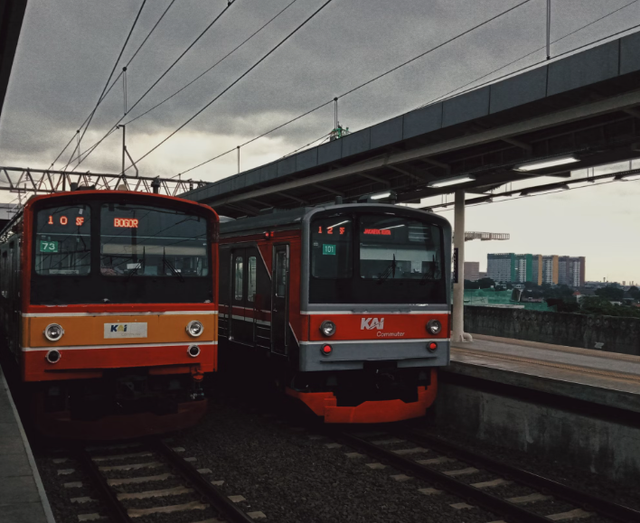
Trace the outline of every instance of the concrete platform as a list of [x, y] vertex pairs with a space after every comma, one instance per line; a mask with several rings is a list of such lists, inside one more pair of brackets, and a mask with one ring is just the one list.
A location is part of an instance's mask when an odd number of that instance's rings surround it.
[[451, 372], [570, 398], [587, 401], [596, 404], [640, 413], [640, 357], [636, 356], [513, 339], [473, 334], [474, 342], [453, 344], [451, 352]]
[[640, 357], [599, 351], [473, 334], [474, 342], [454, 344], [451, 351], [451, 365], [439, 372], [439, 390], [434, 412], [436, 422], [482, 441], [528, 453], [551, 462], [565, 463], [590, 473], [621, 482], [638, 481], [640, 474]]
[[0, 522], [5, 523], [55, 523], [51, 509], [27, 439], [1, 367], [0, 368]]

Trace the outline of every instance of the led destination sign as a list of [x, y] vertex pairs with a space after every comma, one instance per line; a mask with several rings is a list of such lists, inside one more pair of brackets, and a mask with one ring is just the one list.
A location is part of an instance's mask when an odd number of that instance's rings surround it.
[[363, 232], [364, 235], [376, 235], [391, 236], [391, 230], [387, 229], [381, 229], [365, 228]]
[[[58, 223], [61, 225], [69, 225], [69, 220], [67, 216], [62, 215], [58, 217]], [[85, 218], [83, 217], [75, 217], [75, 226], [81, 226], [84, 224]], [[56, 225], [53, 215], [48, 215], [47, 225]]]
[[114, 227], [121, 228], [138, 228], [139, 223], [139, 219], [119, 218], [114, 218]]

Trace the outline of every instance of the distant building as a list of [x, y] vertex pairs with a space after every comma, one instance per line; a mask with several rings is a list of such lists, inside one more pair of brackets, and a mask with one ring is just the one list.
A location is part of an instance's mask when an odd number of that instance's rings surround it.
[[560, 256], [558, 259], [558, 284], [562, 284], [574, 287], [582, 287], [585, 283], [585, 257], [580, 257]]
[[488, 254], [487, 273], [488, 277], [497, 282], [510, 282], [515, 281], [516, 272], [515, 261], [515, 254], [511, 253], [507, 253], [505, 254]]
[[542, 256], [542, 283], [553, 284], [558, 284], [558, 255], [553, 255], [551, 256]]
[[500, 254], [488, 254], [487, 274], [489, 278], [502, 283], [520, 283], [531, 282], [537, 285], [546, 284], [562, 284], [574, 287], [582, 287], [585, 283], [585, 257], [576, 257], [552, 255], [502, 253]]
[[480, 271], [478, 274], [479, 278], [477, 279], [481, 279], [489, 277], [488, 276], [488, 274], [489, 273]]
[[480, 279], [479, 272], [479, 262], [464, 262], [464, 279], [471, 281], [476, 281]]

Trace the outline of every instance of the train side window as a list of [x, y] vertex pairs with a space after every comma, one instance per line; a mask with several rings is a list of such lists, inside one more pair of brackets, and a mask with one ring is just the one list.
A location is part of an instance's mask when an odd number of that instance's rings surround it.
[[287, 263], [287, 252], [283, 250], [276, 253], [276, 297], [286, 297], [286, 285]]
[[248, 294], [247, 299], [250, 303], [255, 301], [256, 288], [257, 262], [256, 256], [250, 256], [248, 259]]
[[243, 257], [239, 256], [235, 258], [234, 266], [234, 270], [235, 274], [234, 279], [235, 283], [234, 288], [234, 299], [238, 301], [243, 300]]

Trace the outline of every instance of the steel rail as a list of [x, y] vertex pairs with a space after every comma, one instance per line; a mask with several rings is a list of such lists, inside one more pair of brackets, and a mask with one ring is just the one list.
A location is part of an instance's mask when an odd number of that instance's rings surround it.
[[165, 457], [172, 467], [176, 469], [204, 499], [208, 503], [217, 510], [229, 521], [233, 523], [256, 523], [248, 515], [234, 505], [222, 492], [209, 482], [191, 465], [187, 462], [178, 454], [159, 439], [153, 438], [146, 442], [153, 450]]
[[455, 495], [488, 511], [498, 514], [502, 517], [525, 523], [550, 523], [549, 518], [536, 514], [505, 500], [482, 491], [470, 485], [461, 482], [440, 472], [433, 470], [414, 461], [407, 459], [367, 441], [348, 433], [330, 431], [326, 434], [353, 447], [361, 449], [368, 454], [385, 461], [397, 469], [409, 472], [422, 479], [434, 484]]
[[640, 511], [635, 510], [578, 490], [566, 485], [482, 455], [476, 454], [468, 450], [430, 435], [420, 434], [412, 430], [407, 431], [390, 431], [397, 437], [402, 438], [419, 445], [425, 445], [439, 453], [454, 455], [464, 461], [478, 466], [490, 472], [501, 475], [508, 476], [518, 482], [539, 490], [545, 490], [566, 501], [584, 508], [588, 507], [598, 514], [623, 523], [632, 523], [640, 521]]
[[125, 508], [118, 499], [113, 489], [108, 484], [106, 479], [85, 449], [81, 448], [75, 452], [76, 457], [83, 466], [95, 486], [97, 486], [99, 495], [107, 510], [111, 519], [115, 523], [134, 523]]

